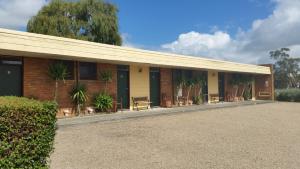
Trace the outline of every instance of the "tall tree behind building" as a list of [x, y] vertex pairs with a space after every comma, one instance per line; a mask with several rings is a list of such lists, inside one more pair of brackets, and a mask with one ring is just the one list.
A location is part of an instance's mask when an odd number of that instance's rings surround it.
[[289, 53], [290, 49], [288, 48], [283, 48], [270, 52], [270, 57], [275, 60], [275, 68], [274, 66], [275, 74], [275, 88], [286, 88], [299, 87], [300, 79], [300, 65], [299, 67], [300, 62], [300, 58], [296, 58], [290, 57]]
[[118, 19], [117, 14], [118, 10], [116, 6], [110, 3], [99, 0], [82, 0], [76, 1], [56, 0], [52, 0], [48, 5], [43, 7], [38, 13], [37, 15], [32, 17], [29, 21], [27, 25], [27, 31], [30, 32], [49, 35], [71, 38], [95, 42], [116, 45], [122, 45], [122, 40], [119, 32], [118, 23]]

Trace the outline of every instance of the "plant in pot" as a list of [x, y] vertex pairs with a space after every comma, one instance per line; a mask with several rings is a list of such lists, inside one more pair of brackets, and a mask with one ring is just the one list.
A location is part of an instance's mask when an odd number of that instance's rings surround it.
[[81, 84], [82, 83], [77, 83], [77, 85], [76, 83], [70, 93], [74, 106], [75, 104], [76, 110], [76, 115], [77, 115], [81, 114], [81, 110], [82, 108], [85, 104], [87, 100], [86, 88], [85, 85]]
[[186, 82], [185, 87], [186, 85], [187, 93], [186, 104], [188, 105], [192, 105], [193, 103], [193, 102], [190, 98], [190, 93], [192, 89], [195, 85], [194, 80], [192, 79], [188, 79]]
[[[205, 85], [206, 81], [205, 77], [203, 76], [197, 76], [199, 77], [195, 78], [194, 82], [195, 84], [195, 88], [194, 92], [195, 90], [194, 99], [194, 103], [198, 105], [203, 104], [204, 101], [203, 100], [202, 87]], [[198, 90], [197, 92], [196, 88], [197, 86]]]
[[253, 76], [247, 75], [245, 75], [245, 76], [242, 80], [244, 92], [243, 95], [244, 100], [249, 100], [251, 99], [251, 95], [252, 83], [254, 79], [253, 80]]
[[102, 92], [98, 94], [94, 99], [94, 105], [97, 111], [104, 112], [109, 112], [113, 106], [113, 98], [105, 92]]
[[185, 87], [186, 81], [184, 77], [180, 77], [175, 81], [176, 91], [176, 100], [175, 104], [179, 106], [182, 106], [182, 101], [178, 98], [182, 97], [182, 92], [184, 85]]
[[241, 78], [239, 74], [233, 74], [231, 80], [230, 79], [229, 83], [233, 88], [233, 92], [231, 96], [229, 96], [233, 98], [229, 99], [233, 101], [238, 101], [238, 96], [237, 98], [240, 82], [241, 84]]
[[67, 68], [63, 63], [64, 62], [55, 62], [51, 64], [50, 65], [48, 68], [48, 73], [49, 77], [53, 79], [54, 81], [55, 79], [55, 86], [54, 97], [54, 101], [57, 102], [58, 90], [59, 81], [62, 80], [64, 82], [68, 75]]

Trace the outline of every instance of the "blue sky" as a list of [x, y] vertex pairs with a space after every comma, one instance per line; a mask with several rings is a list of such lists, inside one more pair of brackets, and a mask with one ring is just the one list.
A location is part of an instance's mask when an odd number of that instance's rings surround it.
[[[120, 30], [124, 42], [123, 46], [154, 50], [164, 52], [181, 54], [202, 57], [247, 63], [259, 64], [272, 62], [269, 56], [269, 52], [283, 47], [287, 47], [291, 49], [291, 56], [296, 57], [300, 57], [300, 0], [191, 0], [107, 0], [117, 5], [119, 9], [119, 20]], [[29, 19], [39, 11], [42, 7], [48, 3], [47, 0], [0, 0], [0, 27], [19, 30], [24, 30]]]
[[205, 32], [209, 33], [213, 31], [217, 28], [225, 31], [234, 36], [239, 28], [248, 29], [251, 25], [253, 20], [267, 17], [272, 12], [274, 4], [267, 0], [256, 1], [252, 0], [227, 0], [225, 1], [215, 0], [149, 0], [109, 0], [119, 7], [120, 30], [123, 33], [128, 34], [128, 39], [131, 43], [143, 46], [147, 48], [156, 48], [165, 43], [175, 40], [179, 34], [190, 31]]

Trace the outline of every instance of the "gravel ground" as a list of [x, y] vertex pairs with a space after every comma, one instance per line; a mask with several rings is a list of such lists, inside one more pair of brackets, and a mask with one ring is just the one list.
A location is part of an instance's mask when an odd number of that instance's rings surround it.
[[195, 169], [203, 168], [208, 169], [212, 168], [233, 169], [260, 169], [264, 168], [273, 169], [293, 169], [300, 168], [300, 103], [271, 103], [266, 104], [210, 110], [198, 112], [150, 117], [119, 121], [97, 123], [82, 125], [63, 127], [58, 129], [55, 141], [55, 151], [51, 156], [50, 167], [54, 169], [170, 169]]

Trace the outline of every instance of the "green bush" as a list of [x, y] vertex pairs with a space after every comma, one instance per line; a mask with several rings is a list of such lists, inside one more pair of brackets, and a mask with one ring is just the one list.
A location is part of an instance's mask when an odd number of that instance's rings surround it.
[[101, 112], [106, 112], [113, 107], [113, 98], [111, 96], [104, 92], [103, 92], [99, 94], [95, 97], [94, 101], [94, 105], [97, 110]]
[[276, 90], [276, 99], [279, 101], [283, 101], [296, 102], [300, 102], [300, 89], [296, 89], [292, 88], [294, 89], [284, 89]]
[[55, 125], [56, 120], [57, 104], [52, 102], [41, 102], [34, 100], [25, 98], [13, 97], [0, 97], [0, 168], [48, 168], [47, 161], [49, 155], [53, 148], [53, 144], [56, 126]]
[[199, 96], [194, 96], [193, 98], [193, 102], [197, 105], [203, 104], [203, 96], [201, 95]]

